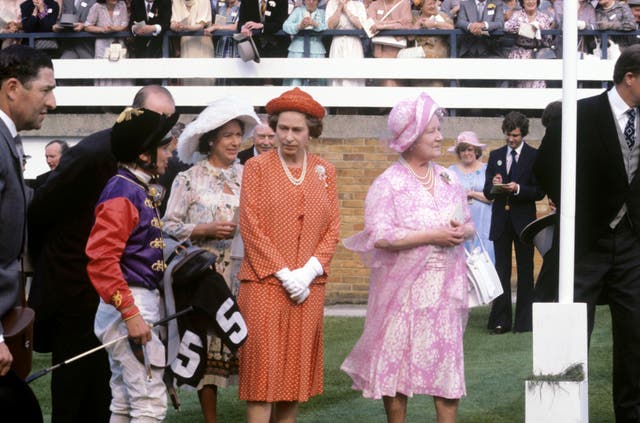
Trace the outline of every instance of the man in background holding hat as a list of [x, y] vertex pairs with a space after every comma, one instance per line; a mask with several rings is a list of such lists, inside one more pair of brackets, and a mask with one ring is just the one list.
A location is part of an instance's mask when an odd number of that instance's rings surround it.
[[505, 117], [502, 124], [502, 130], [506, 137], [506, 145], [490, 153], [486, 170], [484, 192], [486, 199], [493, 200], [490, 233], [490, 238], [494, 243], [496, 270], [500, 278], [504, 293], [493, 302], [487, 328], [494, 334], [501, 334], [512, 330], [511, 270], [512, 272], [512, 248], [515, 247], [517, 266], [517, 295], [513, 332], [526, 332], [532, 330], [533, 272], [533, 245], [523, 243], [518, 236], [525, 226], [536, 219], [536, 202], [544, 197], [544, 193], [538, 185], [533, 174], [533, 166], [538, 151], [525, 143], [524, 138], [528, 135], [529, 122], [526, 116], [518, 112], [510, 112]]
[[[25, 245], [27, 204], [30, 190], [25, 186], [22, 170], [23, 164], [23, 153], [19, 147], [21, 143], [18, 132], [24, 130], [39, 129], [48, 111], [56, 108], [56, 101], [52, 90], [56, 87], [51, 59], [42, 52], [23, 45], [13, 45], [0, 51], [0, 187], [0, 283], [0, 319], [18, 303], [20, 288], [20, 261]], [[0, 323], [0, 376], [5, 376], [9, 370], [13, 361], [13, 356], [4, 342], [4, 329]]]
[[[111, 128], [89, 135], [67, 151], [44, 184], [36, 190], [29, 211], [29, 249], [35, 269], [29, 303], [36, 311], [36, 323], [34, 329], [35, 350], [42, 352], [52, 352], [52, 363], [58, 363], [100, 345], [93, 331], [93, 324], [99, 298], [89, 279], [86, 268], [88, 259], [85, 253], [85, 247], [93, 222], [94, 207], [108, 179], [116, 173], [117, 161], [111, 151]], [[51, 373], [52, 421], [76, 421], [109, 422], [109, 406], [111, 395], [109, 385], [110, 372], [106, 352], [100, 351]], [[131, 105], [167, 115], [175, 113], [175, 104], [170, 92], [164, 87], [153, 85], [140, 88]]]
[[247, 36], [251, 36], [254, 30], [260, 30], [261, 35], [256, 38], [256, 45], [260, 57], [286, 57], [288, 51], [289, 37], [281, 37], [273, 35], [282, 29], [282, 25], [286, 20], [289, 14], [287, 0], [246, 0], [241, 2], [239, 12], [237, 30]]
[[[577, 141], [575, 187], [575, 238], [574, 301], [587, 303], [589, 337], [593, 331], [596, 307], [603, 299], [610, 306], [613, 342], [613, 405], [617, 423], [637, 423], [640, 419], [640, 179], [639, 171], [640, 149], [638, 110], [640, 103], [640, 44], [624, 48], [614, 67], [613, 76], [614, 87], [596, 96], [583, 99], [577, 102]], [[558, 118], [551, 122], [542, 141], [535, 167], [536, 174], [551, 198], [562, 208], [562, 204], [557, 202], [561, 197], [561, 188], [562, 138], [562, 120]]]

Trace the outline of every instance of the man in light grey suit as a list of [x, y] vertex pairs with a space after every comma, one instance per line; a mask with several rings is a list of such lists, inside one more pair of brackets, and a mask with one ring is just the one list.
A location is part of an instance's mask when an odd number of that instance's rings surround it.
[[504, 23], [503, 5], [502, 0], [465, 0], [461, 2], [456, 23], [456, 27], [467, 33], [461, 39], [458, 51], [458, 57], [484, 58], [497, 57], [502, 56], [501, 47], [497, 38], [491, 35], [496, 31], [503, 31]]
[[[22, 157], [17, 148], [20, 140], [17, 132], [24, 130], [39, 129], [48, 111], [54, 109], [56, 105], [54, 94], [55, 82], [51, 59], [44, 52], [22, 45], [13, 45], [0, 51], [0, 223], [0, 291], [0, 319], [18, 302], [20, 278], [20, 260], [25, 243], [28, 189], [25, 185], [22, 172]], [[4, 331], [0, 322], [0, 377], [5, 376], [10, 368], [13, 358], [4, 341]]]
[[[80, 32], [84, 30], [84, 24], [91, 8], [95, 4], [96, 0], [62, 0], [61, 15], [73, 15], [77, 20], [73, 25], [72, 29], [61, 26], [60, 19], [52, 28], [54, 32], [63, 32], [67, 31]], [[94, 53], [95, 39], [91, 38], [80, 38], [78, 39], [67, 39], [61, 40], [61, 59], [90, 59], [94, 58]]]

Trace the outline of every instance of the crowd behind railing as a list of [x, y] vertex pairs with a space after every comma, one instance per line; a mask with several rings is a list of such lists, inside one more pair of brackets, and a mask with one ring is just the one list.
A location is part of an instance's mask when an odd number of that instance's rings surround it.
[[[48, 51], [55, 58], [146, 58], [163, 57], [206, 58], [245, 57], [246, 53], [233, 38], [254, 36], [256, 57], [405, 58], [508, 58], [512, 59], [557, 58], [561, 56], [562, 0], [411, 0], [364, 0], [194, 0], [4, 0], [0, 6], [0, 40], [3, 46], [20, 42]], [[640, 39], [640, 0], [581, 1], [578, 6], [579, 51], [582, 57], [606, 58]], [[365, 85], [364, 80], [330, 80], [329, 85]], [[545, 81], [520, 81], [517, 87], [545, 87]], [[315, 80], [311, 84], [323, 85], [328, 82]], [[291, 80], [284, 83], [296, 85], [302, 81]], [[381, 84], [393, 85], [395, 81], [382, 81]]]

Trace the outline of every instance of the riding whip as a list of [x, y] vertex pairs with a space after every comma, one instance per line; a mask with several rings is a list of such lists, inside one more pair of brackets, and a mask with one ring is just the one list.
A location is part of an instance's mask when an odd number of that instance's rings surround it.
[[[70, 363], [93, 353], [116, 343], [129, 337], [130, 335], [126, 334], [112, 340], [80, 354], [47, 368], [43, 369], [28, 376], [25, 380], [27, 384], [43, 376], [60, 367], [65, 366]], [[193, 310], [193, 306], [189, 306], [182, 310], [164, 318], [150, 324], [152, 328], [166, 323]]]

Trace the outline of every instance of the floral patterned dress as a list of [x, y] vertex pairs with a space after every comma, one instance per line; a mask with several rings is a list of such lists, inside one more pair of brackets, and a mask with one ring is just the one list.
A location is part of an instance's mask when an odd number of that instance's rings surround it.
[[464, 250], [462, 245], [450, 248], [427, 245], [396, 251], [374, 248], [375, 241], [384, 240], [392, 241], [404, 238], [408, 232], [446, 226], [452, 218], [470, 223], [470, 215], [464, 190], [454, 173], [434, 164], [436, 174], [433, 196], [401, 163], [395, 163], [374, 181], [367, 195], [365, 206], [365, 230], [343, 241], [346, 248], [360, 253], [371, 269], [368, 306], [363, 334], [340, 368], [352, 377], [354, 389], [362, 390], [364, 397], [378, 399], [385, 396], [424, 394], [454, 399], [466, 395], [463, 354], [463, 336], [468, 316], [468, 288]]
[[[233, 221], [239, 204], [239, 200], [243, 166], [237, 163], [227, 169], [215, 168], [205, 158], [186, 171], [179, 173], [173, 183], [170, 197], [168, 201], [166, 213], [163, 219], [163, 231], [181, 241], [188, 240], [196, 224], [208, 223], [218, 220]], [[229, 351], [217, 336], [209, 334], [208, 339], [208, 361], [206, 373], [200, 386], [211, 384], [222, 386], [237, 384], [238, 362], [237, 356]], [[205, 239], [192, 240], [193, 245], [201, 247], [217, 255], [216, 269], [223, 276], [234, 296], [238, 293], [239, 283], [236, 276], [241, 260], [231, 256], [232, 239], [218, 240], [209, 238]], [[224, 193], [226, 185], [233, 193]]]
[[[537, 12], [532, 22], [523, 10], [518, 10], [514, 12], [509, 20], [504, 23], [504, 31], [518, 34], [521, 24], [528, 23], [535, 23], [540, 30], [552, 29], [554, 24], [553, 17], [541, 12]], [[534, 48], [550, 47], [552, 43], [552, 36], [543, 36], [541, 40], [531, 39], [518, 35], [516, 39], [516, 45], [513, 47], [508, 56], [509, 59], [533, 59]], [[546, 88], [546, 82], [543, 80], [518, 81], [517, 87], [522, 88]]]

